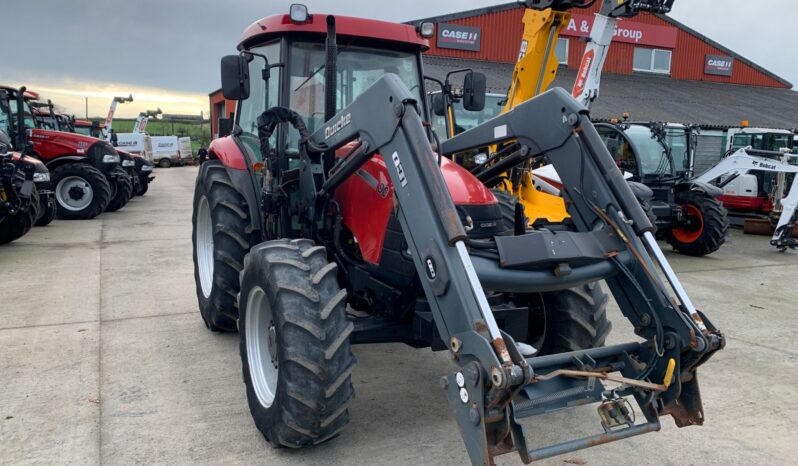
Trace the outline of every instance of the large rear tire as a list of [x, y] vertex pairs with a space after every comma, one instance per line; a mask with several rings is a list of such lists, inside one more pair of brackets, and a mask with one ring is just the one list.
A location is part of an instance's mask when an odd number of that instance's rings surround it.
[[126, 205], [133, 195], [133, 190], [132, 181], [129, 175], [122, 168], [118, 167], [113, 170], [114, 178], [110, 202], [106, 208], [106, 211], [111, 212], [117, 211]]
[[257, 239], [245, 198], [236, 189], [221, 162], [215, 160], [206, 162], [200, 169], [195, 187], [192, 225], [193, 258], [196, 289], [201, 315], [207, 327], [213, 331], [228, 331], [233, 332], [237, 330], [238, 311], [239, 275], [243, 269], [244, 257]]
[[346, 318], [347, 293], [338, 286], [336, 263], [328, 263], [325, 249], [308, 240], [288, 240], [282, 239], [263, 243], [253, 248], [246, 258], [241, 280], [240, 349], [248, 403], [256, 426], [272, 445], [296, 448], [319, 444], [337, 435], [349, 421], [348, 405], [354, 394], [350, 376], [356, 363], [348, 341], [354, 325]]
[[56, 194], [57, 214], [60, 218], [69, 219], [91, 219], [104, 212], [110, 200], [111, 189], [107, 180], [101, 171], [89, 165], [82, 163], [67, 163], [56, 168], [51, 174], [51, 181]]
[[691, 223], [683, 227], [673, 228], [666, 233], [666, 241], [679, 253], [692, 256], [703, 256], [716, 252], [725, 241], [729, 230], [729, 222], [726, 209], [717, 199], [706, 194], [698, 192], [692, 192], [684, 195], [683, 206]]

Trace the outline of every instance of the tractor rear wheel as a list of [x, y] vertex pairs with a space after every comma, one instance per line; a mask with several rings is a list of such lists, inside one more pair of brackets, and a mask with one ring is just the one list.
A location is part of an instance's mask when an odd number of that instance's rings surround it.
[[111, 199], [105, 211], [112, 212], [117, 211], [126, 205], [133, 195], [133, 190], [132, 181], [129, 175], [122, 168], [118, 167], [112, 171], [115, 177], [112, 186]]
[[[515, 227], [516, 212], [517, 206], [519, 203], [519, 198], [511, 192], [499, 189], [492, 189], [491, 191], [494, 195], [499, 203], [503, 221], [508, 231], [514, 231]], [[523, 218], [527, 224], [529, 222], [525, 214]]]
[[684, 195], [683, 206], [688, 218], [688, 224], [672, 229], [666, 234], [666, 241], [679, 253], [692, 256], [702, 256], [710, 254], [718, 250], [725, 241], [729, 230], [729, 223], [726, 210], [718, 200], [704, 193], [692, 192]]
[[69, 219], [91, 219], [104, 212], [110, 200], [111, 194], [111, 188], [107, 180], [101, 171], [89, 165], [81, 163], [67, 163], [56, 168], [51, 175], [51, 182], [54, 187], [57, 207], [57, 214], [60, 218]]
[[12, 216], [7, 216], [0, 221], [0, 245], [9, 243], [20, 238], [29, 232], [34, 225], [39, 212], [39, 196], [35, 186], [31, 195], [30, 203], [27, 209]]
[[255, 242], [257, 237], [253, 227], [246, 200], [235, 187], [221, 162], [214, 160], [202, 164], [196, 181], [192, 221], [193, 227], [192, 235], [195, 284], [201, 315], [207, 327], [213, 331], [237, 331], [239, 274], [243, 268], [244, 257]]
[[294, 240], [280, 239], [256, 245], [246, 257], [241, 277], [240, 310], [240, 350], [248, 403], [256, 426], [273, 446], [297, 448], [321, 443], [337, 435], [349, 421], [348, 404], [355, 394], [350, 379], [356, 361], [351, 352], [349, 337], [354, 327], [346, 316], [347, 293], [338, 286], [336, 264], [328, 262], [325, 248], [303, 239]]

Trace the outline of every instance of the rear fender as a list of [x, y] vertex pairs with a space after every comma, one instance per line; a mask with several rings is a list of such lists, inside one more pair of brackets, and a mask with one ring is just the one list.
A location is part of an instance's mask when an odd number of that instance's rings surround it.
[[228, 136], [223, 138], [219, 138], [212, 141], [208, 151], [208, 158], [221, 161], [224, 166], [233, 169], [246, 171], [247, 167], [246, 158], [232, 136]]
[[674, 189], [677, 201], [678, 200], [685, 195], [691, 192], [697, 192], [705, 194], [711, 197], [716, 198], [723, 194], [723, 190], [711, 184], [699, 181], [687, 181], [675, 185]]
[[236, 188], [246, 200], [251, 220], [252, 218], [253, 228], [263, 232], [261, 221], [260, 202], [258, 193], [255, 188], [255, 179], [248, 166], [245, 155], [242, 153], [241, 149], [232, 136], [221, 138], [213, 140], [208, 150], [208, 160], [219, 160], [225, 167], [228, 175]]
[[49, 161], [45, 164], [47, 168], [51, 171], [60, 166], [69, 163], [86, 163], [91, 165], [85, 156], [79, 156], [63, 156], [53, 159]]

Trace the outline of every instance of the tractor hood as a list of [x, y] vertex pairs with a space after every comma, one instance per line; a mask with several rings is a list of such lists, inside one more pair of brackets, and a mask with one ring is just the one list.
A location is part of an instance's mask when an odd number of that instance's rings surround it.
[[488, 188], [477, 179], [474, 175], [464, 168], [444, 156], [441, 160], [441, 170], [451, 196], [453, 201], [456, 206], [469, 205], [483, 205], [496, 204], [497, 200]]
[[[99, 142], [104, 143], [105, 141], [92, 137], [74, 133], [40, 129], [31, 129], [31, 140], [37, 152], [46, 157], [50, 155], [71, 154], [75, 154], [82, 155], [87, 153], [92, 146]], [[112, 146], [108, 145], [107, 149], [114, 150]], [[60, 149], [60, 154], [54, 153]], [[108, 152], [112, 154], [116, 152]]]

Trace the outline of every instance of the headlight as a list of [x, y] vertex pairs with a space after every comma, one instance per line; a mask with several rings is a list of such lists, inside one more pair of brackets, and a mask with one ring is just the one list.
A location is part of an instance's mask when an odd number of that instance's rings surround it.
[[103, 159], [102, 158], [103, 163], [119, 163], [120, 159], [119, 155], [107, 154], [105, 156], [104, 154]]
[[135, 166], [135, 162], [132, 160], [123, 160], [120, 164], [124, 167], [133, 167]]
[[474, 158], [474, 162], [478, 165], [482, 165], [486, 162], [488, 158], [487, 154], [482, 153], [478, 153]]
[[34, 173], [33, 180], [35, 182], [49, 182], [50, 180], [50, 173], [48, 172], [36, 172], [38, 173]]
[[148, 165], [144, 165], [141, 167], [141, 171], [144, 172], [151, 172], [152, 170], [152, 166]]

